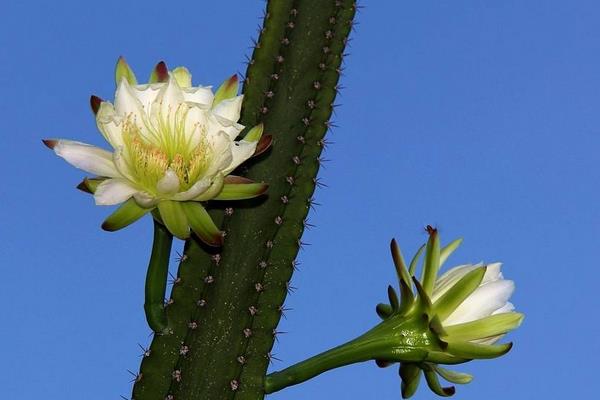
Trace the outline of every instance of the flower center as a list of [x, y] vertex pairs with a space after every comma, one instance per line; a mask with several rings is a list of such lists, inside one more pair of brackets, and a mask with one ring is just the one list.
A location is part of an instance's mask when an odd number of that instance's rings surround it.
[[142, 121], [138, 121], [133, 114], [128, 115], [123, 123], [124, 156], [133, 178], [138, 185], [151, 194], [157, 195], [157, 182], [164, 177], [165, 173], [169, 170], [173, 171], [179, 179], [180, 187], [179, 191], [185, 191], [202, 178], [210, 163], [213, 152], [211, 147], [206, 138], [206, 126], [198, 122], [186, 125], [186, 119], [189, 108], [186, 104], [180, 104], [174, 112], [170, 109], [163, 114], [161, 104], [154, 104], [150, 116], [144, 115]]

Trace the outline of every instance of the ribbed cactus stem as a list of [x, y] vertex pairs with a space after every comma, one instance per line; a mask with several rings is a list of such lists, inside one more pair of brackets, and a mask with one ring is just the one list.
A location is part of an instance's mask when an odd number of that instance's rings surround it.
[[248, 127], [263, 122], [266, 135], [273, 135], [273, 147], [238, 174], [270, 184], [267, 196], [242, 203], [230, 204], [211, 211], [211, 216], [226, 234], [223, 247], [215, 251], [203, 248], [193, 239], [187, 241], [184, 255], [167, 312], [171, 334], [154, 337], [150, 356], [145, 358], [141, 370], [142, 376], [135, 385], [133, 395], [136, 400], [158, 399], [217, 400], [262, 399], [264, 395], [264, 380], [278, 324], [281, 317], [303, 231], [317, 181], [321, 153], [337, 89], [341, 60], [356, 8], [353, 0], [273, 0], [268, 2], [263, 26], [247, 70], [241, 123]]

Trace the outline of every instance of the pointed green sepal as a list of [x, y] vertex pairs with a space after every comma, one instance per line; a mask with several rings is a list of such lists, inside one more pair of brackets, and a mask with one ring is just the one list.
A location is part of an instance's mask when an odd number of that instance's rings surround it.
[[97, 188], [106, 178], [89, 178], [84, 178], [76, 187], [76, 188], [86, 193], [93, 194], [94, 194]]
[[446, 351], [451, 354], [457, 357], [475, 359], [490, 359], [499, 357], [509, 352], [513, 345], [512, 343], [501, 344], [497, 345], [490, 345], [474, 343], [470, 342], [448, 341]]
[[131, 198], [125, 202], [106, 219], [101, 226], [103, 230], [110, 231], [110, 232], [119, 230], [133, 223], [142, 217], [151, 210], [147, 208], [140, 207], [133, 198]]
[[245, 135], [243, 140], [247, 142], [256, 142], [260, 140], [258, 139], [261, 139], [264, 129], [264, 125], [261, 123], [251, 128], [249, 132]]
[[257, 183], [249, 179], [237, 176], [230, 175], [225, 177], [224, 184], [220, 193], [213, 198], [213, 200], [237, 200], [254, 198], [263, 194], [267, 191], [268, 187], [267, 183]]
[[380, 318], [384, 320], [391, 316], [393, 314], [393, 310], [391, 306], [388, 304], [383, 303], [379, 303], [376, 307], [376, 312]]
[[414, 303], [414, 297], [410, 284], [401, 279], [400, 284], [401, 303], [398, 312], [400, 315], [404, 315], [408, 313], [412, 307]]
[[411, 276], [415, 276], [416, 270], [420, 257], [425, 249], [426, 248], [426, 244], [425, 244], [420, 247], [415, 255], [411, 261], [409, 267], [409, 275]]
[[182, 206], [190, 226], [196, 235], [205, 243], [211, 246], [221, 246], [223, 243], [223, 234], [214, 223], [211, 217], [202, 205], [197, 202], [184, 202]]
[[192, 77], [190, 71], [185, 67], [181, 66], [174, 69], [171, 73], [173, 77], [181, 88], [188, 88], [192, 86]]
[[431, 295], [438, 273], [440, 264], [440, 242], [438, 233], [436, 229], [428, 225], [427, 230], [429, 237], [426, 248], [425, 259], [423, 270], [423, 275], [422, 284], [423, 288], [428, 295]]
[[402, 398], [406, 399], [412, 397], [416, 391], [418, 387], [420, 380], [421, 369], [417, 365], [409, 363], [400, 363], [399, 374], [401, 378], [401, 390]]
[[395, 290], [391, 285], [389, 285], [387, 290], [388, 294], [388, 298], [391, 306], [394, 311], [398, 311], [400, 306], [399, 299]]
[[[471, 360], [470, 358], [460, 358], [441, 351], [428, 351], [426, 358], [429, 362], [442, 364], [449, 365], [459, 364], [467, 362]], [[441, 342], [444, 348], [448, 346], [445, 342]]]
[[118, 59], [115, 70], [115, 77], [116, 85], [118, 86], [123, 78], [131, 85], [137, 85], [137, 80], [133, 71], [122, 56]]
[[437, 375], [434, 369], [429, 367], [425, 367], [423, 371], [428, 385], [431, 390], [436, 394], [443, 397], [447, 397], [451, 396], [455, 394], [455, 389], [453, 386], [447, 387], [442, 387], [440, 383]]
[[168, 68], [165, 62], [164, 61], [160, 61], [154, 68], [151, 73], [149, 80], [149, 83], [158, 83], [167, 82], [169, 78], [169, 73]]
[[434, 311], [441, 320], [444, 320], [453, 313], [460, 304], [478, 288], [483, 279], [487, 268], [483, 266], [475, 269], [466, 274], [440, 297], [434, 302]]
[[501, 335], [509, 332], [520, 326], [524, 318], [523, 314], [516, 312], [508, 312], [492, 315], [484, 318], [469, 322], [445, 327], [446, 335], [453, 340], [460, 341], [468, 341], [482, 339]]
[[462, 238], [458, 238], [447, 245], [441, 249], [440, 254], [440, 267], [443, 265], [448, 258], [461, 244], [463, 240]]
[[469, 374], [450, 370], [441, 367], [435, 364], [432, 364], [431, 367], [443, 378], [447, 381], [458, 384], [468, 384], [473, 380], [473, 376]]
[[418, 296], [417, 297], [416, 306], [419, 311], [427, 315], [429, 321], [431, 317], [432, 305], [429, 295], [425, 291], [425, 290], [419, 281], [413, 276], [413, 282], [416, 288]]
[[221, 101], [229, 99], [237, 96], [239, 84], [237, 74], [235, 74], [228, 79], [223, 82], [216, 92], [214, 97], [213, 104], [213, 108], [221, 102]]
[[163, 223], [174, 237], [184, 240], [190, 237], [190, 232], [187, 218], [182, 206], [182, 203], [177, 201], [163, 200], [158, 203], [158, 210]]
[[[405, 262], [400, 248], [395, 239], [392, 239], [390, 243], [390, 248], [394, 264], [396, 269], [397, 275], [399, 281], [403, 281], [409, 285], [410, 285], [411, 279]], [[407, 287], [410, 289], [410, 286]]]

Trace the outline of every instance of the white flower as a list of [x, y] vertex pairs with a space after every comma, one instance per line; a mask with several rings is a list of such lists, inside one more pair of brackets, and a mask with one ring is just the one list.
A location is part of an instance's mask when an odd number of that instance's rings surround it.
[[[511, 313], [514, 309], [513, 304], [508, 301], [514, 291], [515, 286], [513, 281], [504, 279], [501, 270], [501, 263], [494, 263], [486, 266], [481, 281], [475, 290], [465, 299], [446, 317], [441, 322], [445, 328], [469, 323], [495, 315]], [[468, 274], [482, 267], [482, 265], [461, 265], [449, 270], [437, 279], [431, 296], [434, 303], [438, 300], [456, 284]], [[502, 334], [491, 336], [492, 337], [472, 339], [472, 343], [493, 344], [501, 338]], [[521, 319], [521, 314], [512, 313], [516, 318]]]
[[[235, 76], [224, 83], [214, 95], [210, 87], [192, 86], [190, 73], [183, 66], [169, 72], [164, 63], [159, 63], [153, 72], [149, 84], [138, 84], [130, 68], [121, 57], [116, 66], [117, 87], [114, 104], [91, 97], [98, 128], [113, 149], [106, 150], [83, 143], [63, 139], [43, 141], [58, 155], [74, 166], [97, 176], [104, 178], [88, 189], [93, 192], [96, 205], [112, 205], [128, 202], [128, 210], [134, 210], [136, 215], [141, 213], [140, 208], [147, 211], [157, 207], [164, 222], [172, 233], [181, 238], [189, 237], [188, 221], [182, 221], [181, 217], [189, 206], [183, 203], [206, 201], [213, 199], [228, 200], [253, 197], [264, 192], [267, 185], [227, 177], [235, 168], [254, 154], [262, 134], [262, 125], [255, 127], [241, 140], [235, 140], [245, 127], [238, 123], [243, 96], [237, 96], [238, 84]], [[243, 195], [219, 197], [226, 185], [244, 185]], [[106, 229], [113, 230], [121, 228], [124, 222], [113, 219]], [[208, 242], [217, 240], [213, 228], [212, 236], [201, 235]], [[199, 236], [200, 227], [192, 228]]]

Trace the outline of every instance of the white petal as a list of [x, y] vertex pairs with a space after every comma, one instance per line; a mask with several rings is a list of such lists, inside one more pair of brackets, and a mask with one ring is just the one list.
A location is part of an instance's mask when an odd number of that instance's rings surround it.
[[151, 208], [157, 205], [159, 201], [159, 200], [154, 197], [148, 193], [146, 192], [136, 192], [138, 193], [134, 193], [133, 197], [138, 205], [144, 208]]
[[505, 306], [508, 300], [514, 291], [514, 282], [509, 280], [500, 280], [485, 284], [476, 289], [464, 302], [460, 304], [457, 308], [443, 323], [446, 326], [473, 321], [491, 315], [495, 311]]
[[466, 264], [454, 267], [449, 270], [442, 275], [436, 280], [432, 294], [432, 301], [436, 302], [435, 301], [439, 298], [457, 282], [464, 276], [478, 267], [479, 265]]
[[482, 281], [481, 284], [483, 284], [491, 282], [496, 281], [503, 278], [503, 277], [501, 273], [501, 267], [502, 263], [491, 263], [493, 264], [488, 264], [487, 267], [486, 272]]
[[56, 154], [61, 157], [74, 166], [95, 175], [109, 177], [119, 177], [121, 176], [115, 167], [112, 157], [112, 153], [94, 146], [79, 142], [66, 140], [58, 140], [53, 148]]
[[160, 89], [166, 85], [165, 83], [152, 83], [154, 84], [138, 85], [133, 87], [135, 96], [136, 96], [143, 108], [146, 113], [149, 113], [150, 108], [151, 104], [155, 101], [157, 97], [160, 92]]
[[204, 87], [201, 86], [188, 88], [183, 89], [184, 97], [186, 102], [190, 102], [195, 103], [208, 108], [213, 102], [214, 95], [210, 87]]
[[135, 181], [132, 174], [127, 161], [127, 157], [123, 146], [118, 146], [113, 154], [113, 162], [116, 168], [120, 175], [126, 178], [131, 181]]
[[165, 173], [165, 174], [157, 183], [157, 192], [164, 194], [173, 194], [177, 193], [180, 187], [180, 182], [179, 178], [175, 172], [169, 169]]
[[108, 102], [102, 102], [96, 117], [97, 126], [105, 138], [111, 145], [114, 149], [123, 145], [121, 118], [116, 113], [112, 104]]
[[213, 110], [214, 114], [232, 123], [238, 121], [240, 116], [241, 107], [243, 99], [243, 95], [241, 95], [233, 98], [221, 101]]
[[514, 306], [511, 302], [507, 302], [504, 306], [498, 309], [491, 314], [494, 315], [503, 313], [507, 313], [512, 311], [516, 308]]
[[206, 136], [206, 128], [208, 116], [208, 111], [194, 105], [192, 105], [187, 112], [185, 123], [185, 132], [187, 143], [190, 148], [195, 148]]
[[117, 114], [121, 117], [126, 117], [132, 115], [134, 119], [138, 124], [142, 124], [143, 112], [142, 104], [136, 96], [136, 92], [125, 79], [122, 79], [117, 88], [115, 96], [115, 103], [114, 108]]
[[174, 78], [170, 78], [167, 84], [163, 86], [155, 100], [155, 104], [160, 104], [160, 110], [162, 114], [163, 118], [170, 114], [174, 115], [178, 108], [180, 104], [184, 102], [184, 96], [182, 91]]
[[98, 186], [94, 195], [95, 201], [97, 205], [113, 205], [121, 203], [132, 197], [137, 191], [137, 189], [133, 187], [124, 179], [107, 179]]
[[243, 141], [234, 142], [234, 144], [231, 148], [232, 160], [231, 164], [223, 170], [223, 174], [226, 175], [228, 174], [253, 155], [257, 146], [257, 142], [249, 142], [242, 140]]
[[225, 132], [233, 141], [244, 128], [244, 126], [236, 122], [232, 122], [213, 114], [208, 117], [207, 130], [208, 135], [215, 134], [219, 132]]
[[211, 178], [206, 177], [197, 182], [193, 185], [187, 190], [183, 192], [178, 193], [171, 197], [174, 200], [181, 201], [185, 201], [190, 200], [198, 196], [203, 193], [211, 186], [212, 180]]

